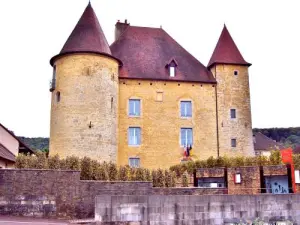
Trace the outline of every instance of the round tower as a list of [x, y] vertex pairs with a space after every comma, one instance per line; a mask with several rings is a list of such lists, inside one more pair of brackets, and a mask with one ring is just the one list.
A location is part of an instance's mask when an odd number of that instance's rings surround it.
[[77, 156], [81, 158], [87, 156], [100, 161], [111, 161], [116, 162], [118, 141], [117, 142], [118, 118], [118, 71], [121, 61], [111, 55], [110, 49], [104, 34], [93, 9], [89, 3], [84, 12], [64, 46], [60, 53], [51, 59], [50, 63], [53, 67], [53, 77], [50, 89], [52, 93], [51, 110], [50, 147], [50, 155], [58, 154], [60, 157], [73, 156]]
[[218, 147], [219, 156], [229, 155], [234, 156], [238, 155], [249, 156], [253, 156], [254, 152], [252, 132], [252, 124], [251, 113], [250, 94], [248, 69], [251, 64], [246, 62], [238, 49], [225, 25], [224, 27], [212, 56], [208, 65], [209, 70], [210, 69], [217, 81], [216, 92], [216, 103]]

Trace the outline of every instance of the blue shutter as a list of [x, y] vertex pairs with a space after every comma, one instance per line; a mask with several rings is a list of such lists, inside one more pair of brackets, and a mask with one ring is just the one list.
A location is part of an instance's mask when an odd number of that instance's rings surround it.
[[185, 129], [183, 128], [181, 128], [181, 135], [180, 133], [181, 137], [181, 146], [184, 146], [186, 142], [185, 141], [185, 135], [186, 137], [185, 133]]
[[128, 131], [128, 143], [129, 145], [133, 145], [134, 144], [133, 140], [134, 140], [133, 136], [134, 138], [134, 128], [129, 128]]
[[133, 100], [129, 100], [129, 115], [134, 115], [134, 101]]
[[182, 117], [184, 117], [184, 102], [181, 102], [180, 106], [181, 116]]

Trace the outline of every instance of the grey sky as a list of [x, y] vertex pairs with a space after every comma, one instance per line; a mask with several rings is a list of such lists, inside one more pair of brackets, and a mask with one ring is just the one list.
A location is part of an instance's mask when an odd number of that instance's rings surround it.
[[[244, 0], [188, 0], [184, 1], [174, 0], [91, 0], [92, 4], [104, 31], [109, 43], [113, 43], [114, 35], [114, 25], [119, 18], [122, 22], [126, 18], [133, 25], [139, 26], [162, 27], [185, 48], [199, 60], [206, 65], [212, 53], [225, 22], [232, 36], [245, 59], [254, 65], [250, 68], [250, 77], [252, 112], [253, 127], [279, 127], [300, 126], [300, 109], [298, 105], [299, 71], [300, 35], [299, 31], [300, 23], [299, 2], [290, 0], [283, 1], [273, 0], [267, 0], [263, 1], [255, 0], [248, 1]], [[52, 75], [52, 69], [49, 63], [49, 59], [59, 52], [81, 15], [89, 0], [20, 0], [8, 1], [0, 0], [0, 25], [1, 29], [0, 44], [1, 55], [0, 94], [0, 122], [19, 135], [30, 136], [49, 136], [50, 108], [50, 102], [49, 81]]]

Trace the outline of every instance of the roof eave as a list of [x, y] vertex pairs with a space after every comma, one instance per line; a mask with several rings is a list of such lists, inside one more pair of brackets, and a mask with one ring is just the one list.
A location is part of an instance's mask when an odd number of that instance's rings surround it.
[[214, 66], [218, 64], [233, 65], [237, 65], [250, 67], [252, 64], [250, 63], [245, 62], [247, 63], [235, 63], [221, 62], [214, 62], [210, 64], [206, 67], [209, 69], [210, 69]]
[[187, 80], [171, 79], [173, 80], [169, 79], [163, 79], [165, 78], [159, 79], [155, 78], [155, 79], [148, 78], [134, 77], [120, 77], [119, 75], [119, 79], [137, 80], [141, 80], [158, 81], [162, 81], [179, 82], [196, 83], [202, 83], [213, 84], [217, 84], [217, 81], [207, 81], [191, 80]]
[[50, 65], [53, 66], [56, 60], [64, 56], [72, 54], [88, 53], [99, 55], [105, 56], [113, 59], [117, 61], [120, 67], [124, 65], [123, 64], [121, 60], [109, 54], [101, 52], [90, 51], [86, 50], [88, 51], [72, 51], [58, 54], [58, 55], [53, 56], [50, 60]]

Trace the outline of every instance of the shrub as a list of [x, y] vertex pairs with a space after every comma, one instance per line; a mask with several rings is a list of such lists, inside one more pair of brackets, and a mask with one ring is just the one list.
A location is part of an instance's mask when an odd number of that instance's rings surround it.
[[118, 179], [122, 181], [128, 181], [129, 179], [129, 170], [128, 166], [120, 166], [118, 175]]
[[80, 178], [83, 180], [91, 180], [93, 178], [93, 174], [92, 161], [90, 158], [86, 157], [84, 157], [81, 161], [81, 171]]
[[189, 162], [187, 162], [186, 165], [186, 171], [189, 172], [187, 173], [191, 175], [194, 174], [196, 167], [195, 168], [195, 163], [191, 161]]
[[144, 169], [145, 176], [145, 180], [148, 181], [152, 181], [152, 178], [151, 173], [149, 169]]
[[267, 156], [265, 156], [259, 155], [261, 156], [257, 156], [256, 159], [256, 164], [259, 166], [266, 166], [270, 164], [269, 159]]
[[117, 165], [111, 162], [109, 162], [108, 165], [108, 176], [110, 181], [114, 181], [117, 180], [118, 175], [118, 171], [116, 166]]
[[300, 154], [294, 154], [293, 156], [293, 160], [295, 169], [300, 169]]
[[245, 165], [245, 158], [242, 156], [238, 156], [234, 158], [232, 158], [232, 166], [235, 167], [241, 167]]
[[282, 164], [281, 152], [278, 150], [274, 151], [271, 151], [271, 154], [269, 158], [271, 166], [272, 165], [278, 165]]
[[136, 173], [135, 180], [138, 181], [145, 181], [144, 170], [142, 168], [138, 168], [136, 169]]
[[38, 151], [37, 153], [36, 151], [36, 157], [31, 157], [32, 159], [35, 158], [33, 162], [34, 162], [33, 165], [34, 163], [33, 167], [37, 169], [48, 169], [48, 160], [45, 152]]
[[60, 159], [58, 154], [54, 155], [56, 156], [49, 156], [48, 159], [48, 165], [49, 169], [60, 169]]
[[188, 178], [186, 174], [183, 174], [182, 177], [182, 187], [188, 187]]
[[78, 157], [72, 156], [68, 156], [66, 159], [66, 168], [72, 170], [80, 170], [80, 161]]
[[164, 173], [162, 169], [158, 169], [157, 171], [156, 178], [156, 184], [157, 186], [155, 187], [164, 187], [165, 182], [165, 178]]
[[102, 164], [99, 163], [97, 167], [95, 168], [94, 169], [93, 173], [95, 177], [96, 181], [97, 180], [107, 181], [108, 179], [108, 174], [106, 168], [106, 166]]
[[170, 170], [165, 170], [165, 185], [163, 186], [168, 187], [175, 187], [175, 179], [176, 177], [175, 172], [169, 171]]
[[217, 161], [218, 160], [214, 159], [215, 158], [211, 156], [211, 157], [208, 158], [206, 162], [207, 162], [207, 167], [210, 168], [216, 167], [217, 163]]
[[28, 156], [23, 154], [19, 154], [16, 158], [16, 160], [15, 167], [21, 169], [25, 168], [29, 168], [28, 161]]

